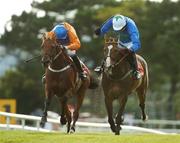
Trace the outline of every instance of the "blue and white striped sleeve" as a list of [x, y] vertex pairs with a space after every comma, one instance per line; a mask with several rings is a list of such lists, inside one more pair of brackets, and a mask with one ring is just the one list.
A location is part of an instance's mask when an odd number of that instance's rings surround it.
[[102, 35], [102, 36], [107, 33], [112, 26], [112, 18], [114, 17], [110, 17], [109, 19], [105, 21], [105, 22], [100, 28], [101, 32], [100, 35]]
[[133, 46], [131, 47], [131, 51], [132, 49], [135, 53], [141, 46], [141, 45], [139, 37], [139, 32], [135, 24], [131, 19], [130, 22], [129, 20], [127, 26], [128, 24], [128, 33], [130, 34], [130, 38], [132, 42]]

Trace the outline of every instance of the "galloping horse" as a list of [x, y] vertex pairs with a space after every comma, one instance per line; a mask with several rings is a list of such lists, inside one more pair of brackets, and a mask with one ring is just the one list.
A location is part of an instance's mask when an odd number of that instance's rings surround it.
[[[44, 126], [46, 121], [47, 121], [47, 110], [50, 103], [52, 97], [55, 95], [58, 97], [61, 103], [61, 111], [60, 122], [63, 126], [67, 121], [67, 133], [70, 133], [75, 132], [75, 124], [78, 119], [79, 114], [79, 110], [81, 106], [87, 89], [90, 88], [92, 89], [96, 87], [95, 83], [92, 82], [92, 76], [91, 78], [90, 73], [86, 68], [87, 74], [87, 79], [82, 81], [78, 76], [78, 74], [77, 70], [69, 56], [67, 55], [66, 51], [63, 46], [58, 43], [55, 38], [51, 37], [46, 33], [43, 37], [42, 40], [42, 63], [45, 64], [45, 98], [46, 96], [44, 110], [40, 125], [41, 125], [42, 128]], [[70, 109], [68, 106], [68, 99], [73, 96], [76, 100], [76, 104], [73, 113], [71, 113]], [[73, 122], [71, 126], [71, 124], [72, 120]]]
[[[120, 135], [121, 125], [123, 121], [123, 112], [129, 95], [134, 92], [137, 93], [139, 100], [139, 105], [142, 111], [142, 119], [144, 122], [148, 118], [145, 112], [145, 99], [148, 86], [149, 79], [148, 78], [148, 70], [146, 61], [140, 56], [136, 54], [138, 63], [140, 65], [144, 71], [142, 78], [138, 80], [136, 80], [131, 77], [131, 73], [132, 71], [129, 64], [127, 60], [129, 52], [129, 50], [124, 48], [119, 47], [117, 38], [109, 37], [105, 37], [104, 54], [105, 61], [104, 65], [104, 69], [102, 77], [102, 85], [105, 97], [105, 103], [108, 115], [108, 121], [110, 125], [111, 130], [117, 135]], [[115, 99], [119, 100], [120, 107], [117, 114], [114, 123], [113, 116], [113, 104], [112, 104]]]

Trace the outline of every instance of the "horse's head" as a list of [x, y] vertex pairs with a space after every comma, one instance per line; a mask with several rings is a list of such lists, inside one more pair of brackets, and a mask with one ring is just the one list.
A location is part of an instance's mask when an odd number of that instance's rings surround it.
[[123, 57], [124, 57], [126, 52], [127, 52], [127, 48], [126, 50], [125, 48], [120, 46], [119, 43], [119, 42], [118, 38], [109, 37], [105, 37], [104, 53], [105, 61], [105, 68], [108, 68], [114, 66], [120, 62]]
[[53, 62], [63, 51], [63, 47], [57, 42], [55, 37], [52, 35], [50, 34], [52, 33], [45, 33], [44, 35], [43, 33], [42, 42], [42, 46], [41, 44], [42, 52], [42, 60], [41, 60], [44, 65], [46, 66], [48, 64]]

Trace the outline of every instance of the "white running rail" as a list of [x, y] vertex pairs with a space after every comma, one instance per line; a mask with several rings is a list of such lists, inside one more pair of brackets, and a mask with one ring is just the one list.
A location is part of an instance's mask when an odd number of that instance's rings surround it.
[[[32, 130], [48, 132], [53, 130], [49, 130], [40, 128], [40, 123], [41, 117], [27, 115], [19, 114], [10, 113], [4, 112], [0, 112], [0, 116], [5, 116], [6, 118], [6, 124], [0, 124], [0, 128], [11, 129], [17, 129]], [[159, 134], [169, 134], [161, 131], [158, 131], [153, 129], [149, 129], [135, 126], [129, 126], [121, 125], [122, 129], [131, 130], [142, 132], [145, 132]], [[77, 121], [76, 126], [83, 127], [87, 127], [104, 128], [109, 128], [109, 124], [107, 123], [100, 123], [82, 122], [78, 122]], [[21, 125], [11, 125], [10, 122], [10, 118], [15, 118], [21, 121]], [[25, 125], [25, 121], [28, 120], [36, 122], [36, 127], [29, 127]], [[47, 122], [51, 123], [55, 123], [59, 124], [59, 119], [52, 119], [48, 118], [47, 121]]]

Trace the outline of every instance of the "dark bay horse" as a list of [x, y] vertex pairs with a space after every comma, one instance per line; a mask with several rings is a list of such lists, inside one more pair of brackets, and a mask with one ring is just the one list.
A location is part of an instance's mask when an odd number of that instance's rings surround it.
[[[105, 37], [104, 54], [105, 61], [104, 65], [104, 69], [102, 77], [102, 85], [105, 97], [105, 103], [108, 115], [108, 121], [110, 125], [111, 130], [117, 135], [120, 135], [121, 125], [123, 121], [123, 113], [128, 97], [131, 93], [137, 93], [139, 100], [139, 105], [141, 109], [142, 113], [142, 119], [144, 122], [148, 118], [145, 112], [145, 99], [149, 81], [148, 76], [148, 69], [146, 61], [140, 56], [136, 54], [138, 63], [141, 64], [142, 67], [144, 71], [144, 74], [141, 79], [137, 80], [136, 80], [131, 77], [131, 73], [132, 71], [130, 67], [129, 63], [127, 59], [128, 58], [129, 50], [124, 48], [120, 48], [118, 44], [118, 40], [117, 38], [109, 37]], [[116, 98], [119, 102], [120, 106], [114, 122], [113, 118], [113, 102]]]
[[[92, 88], [91, 89], [96, 87], [95, 83], [92, 82], [92, 77], [91, 77], [89, 72], [87, 70], [87, 79], [82, 81], [79, 77], [78, 74], [77, 70], [69, 56], [67, 55], [66, 51], [63, 47], [63, 46], [58, 43], [54, 37], [52, 37], [47, 33], [43, 35], [42, 42], [42, 63], [45, 64], [45, 95], [46, 99], [45, 100], [45, 104], [43, 116], [42, 116], [40, 124], [42, 128], [44, 126], [46, 121], [47, 121], [47, 110], [50, 103], [52, 97], [56, 95], [58, 98], [61, 104], [61, 110], [60, 123], [63, 125], [67, 123], [67, 133], [70, 133], [75, 132], [75, 124], [78, 119], [79, 114], [79, 110], [82, 104], [85, 94], [85, 93], [88, 88]], [[74, 97], [76, 100], [76, 105], [73, 107], [75, 108], [72, 114], [68, 105], [68, 102], [71, 97]], [[71, 124], [72, 121], [72, 126]]]

